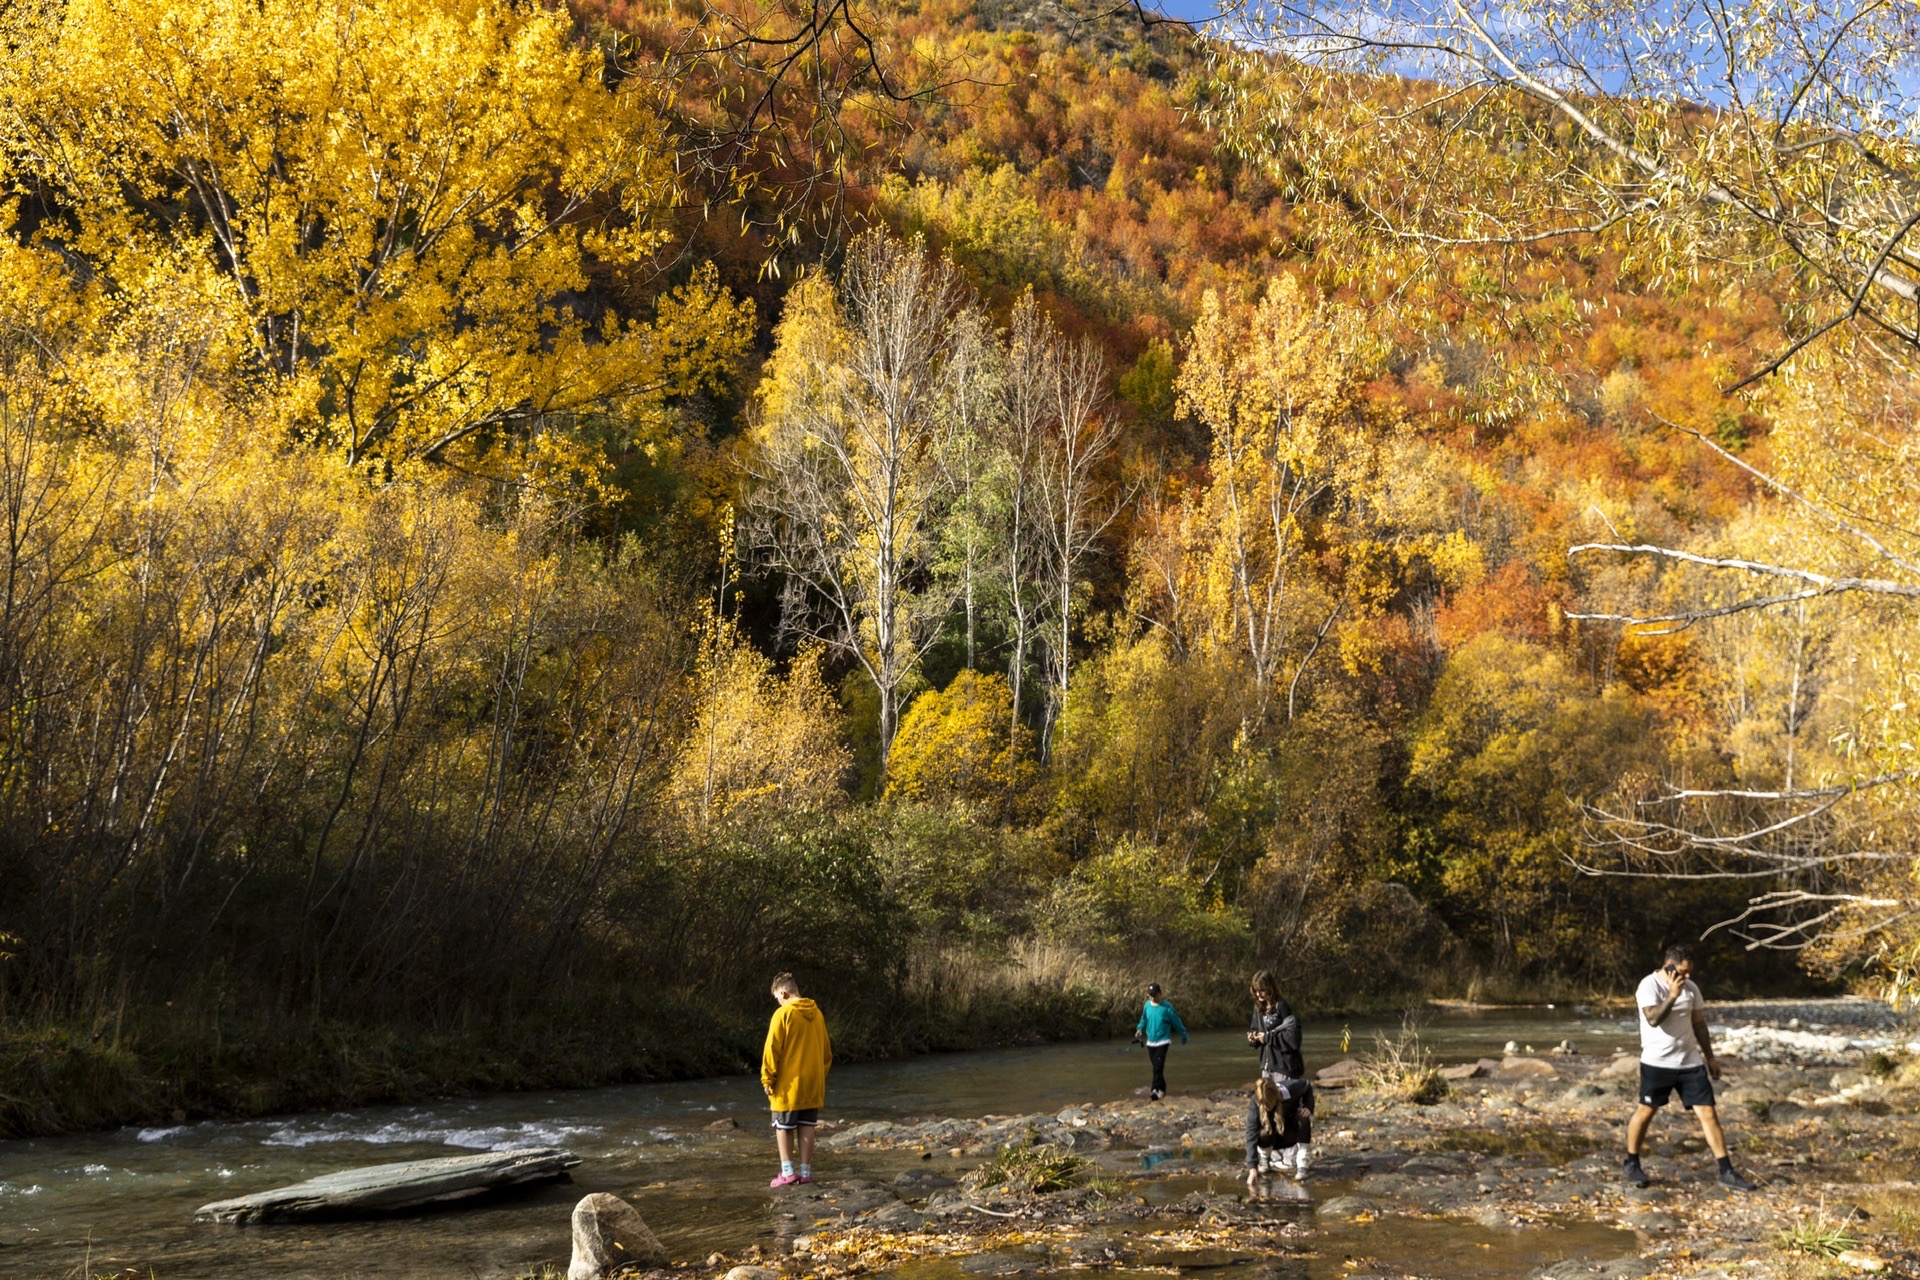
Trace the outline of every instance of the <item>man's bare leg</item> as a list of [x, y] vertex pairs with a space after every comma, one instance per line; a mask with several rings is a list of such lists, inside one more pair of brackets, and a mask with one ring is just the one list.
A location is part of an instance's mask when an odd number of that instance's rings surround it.
[[1715, 1106], [1707, 1105], [1694, 1108], [1707, 1142], [1716, 1159], [1726, 1158], [1728, 1152], [1723, 1130], [1718, 1120]]
[[1628, 1122], [1626, 1143], [1627, 1151], [1630, 1156], [1638, 1157], [1650, 1124], [1656, 1113], [1656, 1109], [1644, 1104], [1640, 1104]]

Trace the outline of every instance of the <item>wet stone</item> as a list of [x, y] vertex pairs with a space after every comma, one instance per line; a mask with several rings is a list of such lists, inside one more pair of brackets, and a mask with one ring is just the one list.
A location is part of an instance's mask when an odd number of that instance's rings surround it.
[[1317, 1216], [1333, 1220], [1348, 1220], [1375, 1214], [1378, 1208], [1377, 1202], [1358, 1196], [1339, 1196], [1321, 1203], [1316, 1210]]
[[1142, 1266], [1160, 1268], [1176, 1268], [1184, 1270], [1210, 1270], [1233, 1266], [1256, 1260], [1260, 1255], [1245, 1251], [1215, 1248], [1169, 1249], [1144, 1253], [1139, 1260]]
[[1626, 1280], [1635, 1280], [1650, 1275], [1655, 1269], [1654, 1264], [1636, 1257], [1625, 1257], [1606, 1261], [1572, 1259], [1553, 1264], [1534, 1272], [1531, 1280]]
[[1422, 1188], [1414, 1178], [1401, 1173], [1381, 1173], [1371, 1175], [1361, 1180], [1359, 1190], [1367, 1196], [1387, 1196], [1412, 1197]]
[[896, 1233], [917, 1231], [925, 1224], [924, 1216], [906, 1204], [897, 1202], [862, 1215], [862, 1223], [875, 1229]]
[[958, 1264], [960, 1269], [968, 1275], [986, 1277], [1010, 1277], [1039, 1271], [1044, 1261], [1034, 1257], [1000, 1253], [984, 1253], [961, 1259]]
[[894, 1179], [892, 1185], [896, 1194], [909, 1199], [917, 1199], [929, 1196], [936, 1191], [956, 1186], [955, 1180], [930, 1170], [909, 1170], [901, 1173]]

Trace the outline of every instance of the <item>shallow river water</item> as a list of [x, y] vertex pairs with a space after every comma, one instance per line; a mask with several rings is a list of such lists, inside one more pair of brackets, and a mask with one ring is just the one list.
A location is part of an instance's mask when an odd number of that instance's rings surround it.
[[[748, 1076], [683, 1083], [498, 1096], [248, 1121], [131, 1129], [77, 1137], [0, 1143], [0, 1277], [86, 1278], [135, 1271], [154, 1280], [396, 1278], [444, 1280], [515, 1275], [540, 1264], [566, 1265], [570, 1205], [587, 1191], [610, 1191], [632, 1200], [677, 1259], [772, 1241], [767, 1180], [772, 1162], [762, 1094]], [[829, 1117], [840, 1121], [1030, 1113], [1126, 1097], [1147, 1081], [1146, 1055], [1120, 1041], [923, 1057], [837, 1068], [830, 1081]], [[233, 1227], [195, 1224], [192, 1211], [208, 1201], [264, 1190], [339, 1169], [470, 1150], [563, 1144], [584, 1158], [571, 1181], [485, 1205], [357, 1223]], [[1420, 1273], [1455, 1278], [1520, 1274], [1559, 1257], [1618, 1248], [1619, 1231], [1579, 1224], [1514, 1232], [1446, 1222], [1411, 1220], [1327, 1229], [1302, 1280], [1343, 1274], [1347, 1255], [1418, 1261]], [[1494, 1054], [1510, 1039], [1543, 1051], [1565, 1036], [1589, 1054], [1627, 1046], [1632, 1031], [1622, 1020], [1544, 1009], [1432, 1015], [1422, 1036], [1443, 1062]], [[1167, 1075], [1176, 1093], [1244, 1086], [1253, 1074], [1249, 1050], [1239, 1032], [1205, 1032], [1172, 1052]], [[1310, 1068], [1338, 1058], [1344, 1030], [1356, 1055], [1397, 1023], [1357, 1019], [1310, 1024], [1306, 1048]], [[890, 1177], [918, 1161], [904, 1153], [829, 1154], [819, 1161], [821, 1176]], [[904, 1280], [941, 1280], [932, 1264]], [[1316, 1198], [1338, 1193], [1338, 1186], [1315, 1183]]]

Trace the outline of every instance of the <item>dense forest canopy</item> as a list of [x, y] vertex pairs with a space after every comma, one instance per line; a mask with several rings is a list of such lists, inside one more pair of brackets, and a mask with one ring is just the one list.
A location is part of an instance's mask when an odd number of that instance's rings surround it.
[[[1256, 962], [1323, 1009], [1467, 994], [1603, 992], [1762, 897], [1789, 908], [1709, 935], [1723, 988], [1902, 977], [1913, 964], [1914, 366], [1895, 329], [1826, 324], [1829, 279], [1775, 251], [1709, 252], [1643, 211], [1570, 234], [1481, 236], [1495, 217], [1554, 216], [1553, 166], [1586, 146], [1537, 101], [1502, 102], [1505, 133], [1459, 127], [1422, 81], [1241, 53], [1136, 14], [952, 3], [800, 6], [341, 0], [175, 5], [26, 0], [0, 17], [0, 1133], [101, 1123], [166, 1105], [230, 1111], [465, 1086], [594, 1081], [728, 1065], [769, 971], [790, 967], [835, 1006], [857, 1053], [1095, 1032], [1150, 974], [1218, 1013]], [[1789, 582], [1758, 608], [1737, 565]]]

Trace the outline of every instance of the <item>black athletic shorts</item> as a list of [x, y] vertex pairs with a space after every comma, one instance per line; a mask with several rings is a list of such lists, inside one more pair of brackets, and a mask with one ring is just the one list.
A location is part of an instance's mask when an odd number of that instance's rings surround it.
[[771, 1112], [773, 1128], [783, 1130], [795, 1130], [802, 1127], [817, 1127], [819, 1120], [819, 1108], [808, 1108], [794, 1111], [782, 1111], [776, 1110]]
[[1708, 1069], [1703, 1065], [1686, 1068], [1668, 1068], [1641, 1062], [1640, 1067], [1639, 1100], [1645, 1105], [1659, 1109], [1666, 1104], [1671, 1093], [1677, 1091], [1683, 1108], [1689, 1110], [1697, 1106], [1714, 1106], [1715, 1096]]

